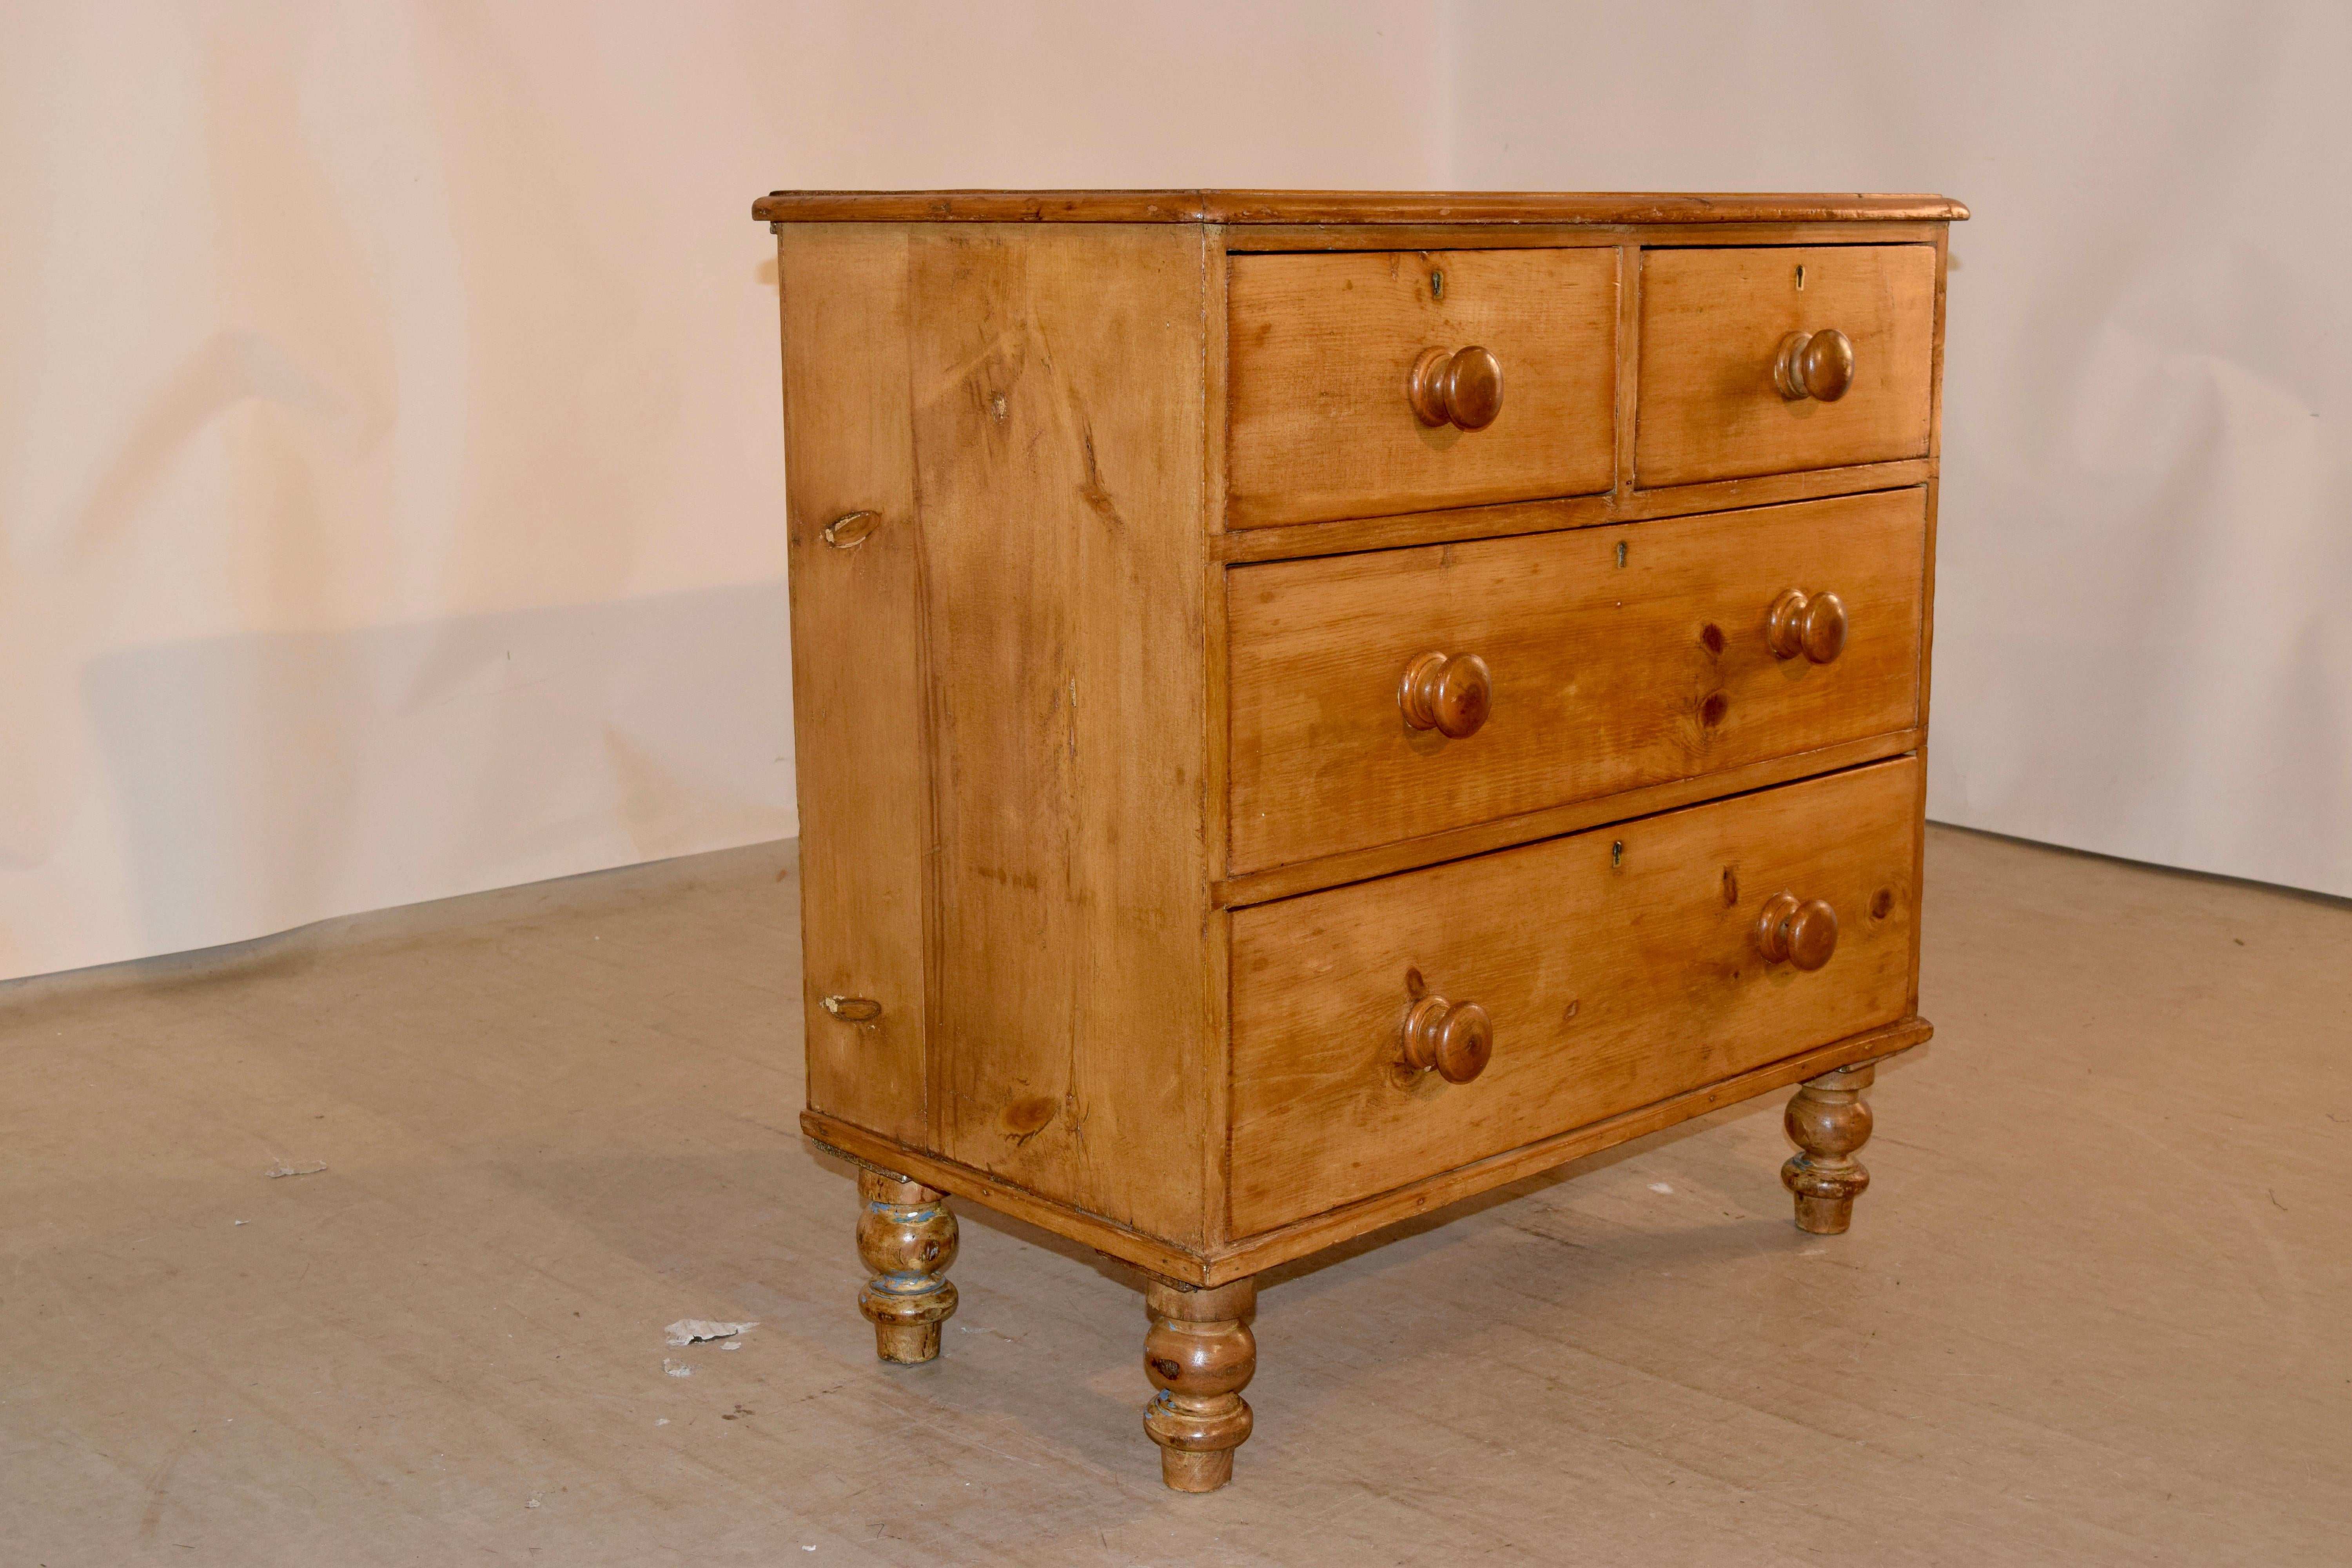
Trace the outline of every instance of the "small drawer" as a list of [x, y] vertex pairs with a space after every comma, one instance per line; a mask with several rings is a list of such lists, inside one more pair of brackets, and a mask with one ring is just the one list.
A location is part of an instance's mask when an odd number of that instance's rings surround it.
[[[1234, 256], [1229, 266], [1229, 527], [1244, 528], [1599, 492], [1612, 487], [1617, 252], [1588, 248]], [[1487, 373], [1499, 370], [1498, 404]], [[1417, 395], [1414, 371], [1427, 359]]]
[[1927, 521], [1924, 489], [1914, 489], [1641, 524], [1236, 567], [1228, 571], [1230, 874], [1235, 876], [1910, 728], [1917, 722]]
[[[1485, 857], [1235, 911], [1231, 921], [1233, 1234], [1242, 1237], [1684, 1092], [1904, 1017], [1909, 1010], [1922, 768], [1910, 757]], [[1439, 1065], [1415, 1072], [1406, 1060], [1408, 1024], [1418, 1016], [1422, 1054]], [[1804, 911], [1759, 936], [1765, 910], [1785, 893], [1778, 910]], [[1480, 1023], [1489, 1052], [1474, 1078], [1448, 1080], [1479, 1061]]]
[[[1937, 274], [1935, 247], [1924, 245], [1653, 250], [1643, 253], [1635, 470], [1643, 489], [1924, 457], [1929, 448]], [[1797, 363], [1797, 374], [1784, 374], [1783, 355]]]

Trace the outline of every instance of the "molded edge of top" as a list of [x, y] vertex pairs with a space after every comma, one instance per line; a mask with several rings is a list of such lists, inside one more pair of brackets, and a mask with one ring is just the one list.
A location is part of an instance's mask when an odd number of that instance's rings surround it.
[[1962, 221], [1970, 216], [1963, 203], [1937, 195], [1811, 194], [1578, 194], [1490, 192], [1423, 193], [1315, 191], [1114, 190], [1030, 191], [777, 191], [754, 201], [752, 217], [770, 223], [942, 221], [1272, 224], [1562, 224], [1801, 223], [1861, 221]]

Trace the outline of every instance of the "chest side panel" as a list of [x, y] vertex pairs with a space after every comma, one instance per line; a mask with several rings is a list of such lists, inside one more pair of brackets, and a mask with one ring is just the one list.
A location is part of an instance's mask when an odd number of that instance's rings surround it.
[[950, 1157], [1136, 1228], [1180, 1240], [1202, 1235], [1206, 1057], [1222, 1024], [1202, 978], [1207, 957], [1202, 485], [1203, 235], [1183, 226], [938, 225], [910, 230], [908, 373], [931, 752], [930, 1138]]
[[[810, 1107], [908, 1142], [920, 1141], [926, 1125], [925, 855], [929, 839], [929, 777], [921, 734], [925, 706], [920, 609], [924, 595], [907, 381], [908, 314], [906, 232], [894, 227], [843, 225], [793, 227], [779, 238], [784, 341], [787, 490], [796, 767], [801, 829], [803, 1007]], [[854, 547], [827, 544], [828, 527], [838, 540], [864, 530]]]

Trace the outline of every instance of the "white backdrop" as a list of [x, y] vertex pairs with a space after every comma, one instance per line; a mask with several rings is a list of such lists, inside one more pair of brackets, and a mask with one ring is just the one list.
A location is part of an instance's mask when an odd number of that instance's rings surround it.
[[793, 5], [16, 3], [0, 15], [0, 976], [238, 940], [320, 917], [793, 833], [772, 262], [748, 201], [771, 185], [1265, 185], [1943, 190], [1977, 210], [1955, 242], [1932, 809], [1943, 818], [2140, 858], [2352, 894], [2352, 508], [2342, 483], [2350, 307], [2336, 281], [2352, 136], [2334, 82], [2352, 34], [2338, 5]]
[[1461, 184], [1936, 190], [1969, 202], [1975, 216], [1953, 231], [1930, 766], [1930, 814], [1939, 819], [2126, 857], [2352, 896], [2352, 297], [2335, 258], [2352, 252], [2352, 7], [2340, 0], [2044, 3], [1462, 6], [1454, 177]]

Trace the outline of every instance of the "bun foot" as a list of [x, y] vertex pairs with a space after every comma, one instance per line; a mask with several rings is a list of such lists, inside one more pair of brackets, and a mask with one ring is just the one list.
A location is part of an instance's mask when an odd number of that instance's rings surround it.
[[1783, 1121], [1788, 1135], [1801, 1150], [1782, 1167], [1782, 1183], [1794, 1196], [1796, 1224], [1801, 1230], [1816, 1235], [1840, 1235], [1850, 1227], [1853, 1201], [1868, 1187], [1869, 1172], [1851, 1155], [1866, 1142], [1872, 1131], [1872, 1110], [1858, 1096], [1874, 1079], [1874, 1063], [1864, 1063], [1825, 1074], [1805, 1083], [1789, 1103]]
[[1255, 1373], [1255, 1344], [1248, 1323], [1255, 1312], [1255, 1279], [1246, 1279], [1212, 1289], [1195, 1289], [1156, 1279], [1146, 1284], [1146, 1302], [1150, 1319], [1144, 1354], [1145, 1371], [1158, 1392], [1144, 1412], [1144, 1430], [1161, 1449], [1163, 1481], [1173, 1490], [1205, 1493], [1223, 1487], [1232, 1478], [1234, 1451], [1249, 1436], [1255, 1418], [1240, 1393]]
[[958, 1305], [956, 1287], [942, 1277], [956, 1258], [959, 1241], [958, 1224], [940, 1190], [864, 1169], [857, 1175], [863, 1205], [856, 1226], [859, 1256], [874, 1275], [859, 1295], [859, 1310], [875, 1326], [877, 1353], [883, 1361], [903, 1364], [920, 1364], [936, 1359], [940, 1352], [942, 1324]]

